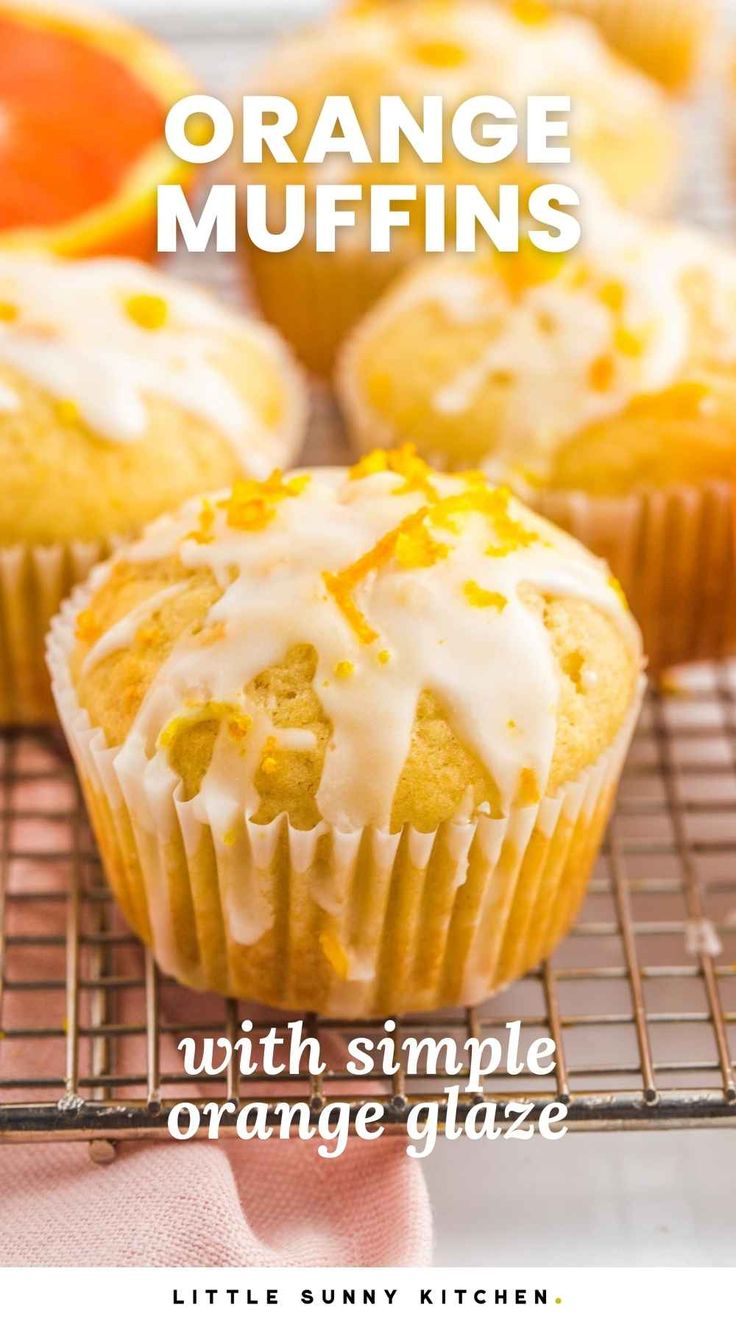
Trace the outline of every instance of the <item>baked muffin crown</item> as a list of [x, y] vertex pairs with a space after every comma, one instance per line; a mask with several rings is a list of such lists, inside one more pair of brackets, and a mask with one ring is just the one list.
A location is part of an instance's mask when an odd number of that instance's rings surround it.
[[604, 564], [476, 473], [449, 477], [434, 473], [409, 450], [373, 453], [352, 470], [318, 470], [245, 483], [154, 524], [142, 539], [94, 576], [89, 602], [79, 614], [72, 672], [80, 703], [116, 752], [121, 774], [176, 784], [183, 799], [201, 796], [210, 820], [242, 810], [257, 824], [287, 814], [294, 828], [312, 828], [323, 820], [339, 830], [412, 825], [429, 832], [448, 819], [467, 821], [483, 813], [496, 817], [540, 799], [594, 764], [617, 734], [631, 706], [641, 663], [638, 633]]
[[[338, 367], [338, 384], [353, 436], [360, 450], [378, 433], [389, 444], [411, 434], [424, 456], [444, 468], [480, 463], [492, 473], [514, 481], [589, 488], [597, 481], [600, 490], [626, 490], [641, 482], [667, 483], [670, 464], [675, 482], [688, 475], [688, 465], [721, 477], [734, 420], [736, 341], [736, 256], [707, 238], [685, 228], [651, 226], [599, 203], [587, 215], [581, 248], [565, 256], [540, 253], [525, 240], [518, 254], [426, 260], [411, 270], [360, 324], [344, 347]], [[701, 466], [686, 428], [676, 428], [683, 420], [700, 422], [704, 458]]]
[[[449, 113], [466, 99], [489, 90], [511, 102], [522, 120], [527, 96], [564, 91], [571, 96], [570, 143], [574, 163], [600, 177], [616, 200], [646, 212], [657, 211], [670, 195], [675, 172], [676, 138], [670, 106], [660, 88], [613, 53], [589, 22], [527, 4], [508, 7], [483, 0], [455, 0], [451, 4], [408, 0], [402, 3], [331, 15], [330, 20], [285, 38], [257, 72], [249, 90], [280, 93], [294, 100], [300, 111], [299, 125], [288, 140], [300, 163], [325, 96], [336, 92], [350, 96], [372, 152], [372, 164], [355, 164], [346, 156], [330, 155], [325, 165], [280, 166], [267, 152], [262, 166], [245, 168], [278, 179], [318, 181], [321, 175], [368, 183], [396, 178], [404, 182], [436, 181], [476, 183], [482, 188], [493, 182], [495, 172], [462, 159], [449, 144], [442, 165], [425, 165], [409, 147], [402, 150], [402, 167], [380, 164], [377, 109], [381, 94], [399, 95], [419, 114], [425, 94], [442, 94]], [[351, 243], [351, 231], [341, 235], [344, 245]], [[518, 150], [513, 164], [522, 162], [523, 152]], [[422, 209], [415, 209], [418, 224]]]
[[243, 472], [261, 476], [293, 456], [301, 431], [304, 410], [301, 381], [287, 353], [270, 329], [226, 309], [201, 291], [132, 260], [110, 259], [70, 262], [48, 256], [0, 255], [0, 458], [5, 476], [0, 501], [0, 544], [97, 538], [138, 527], [163, 510], [176, 507], [188, 495], [234, 479]]

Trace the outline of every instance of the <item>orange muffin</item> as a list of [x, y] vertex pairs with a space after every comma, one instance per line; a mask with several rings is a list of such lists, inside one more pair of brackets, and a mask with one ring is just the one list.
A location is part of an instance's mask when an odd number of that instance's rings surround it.
[[376, 306], [347, 342], [339, 364], [338, 386], [353, 442], [359, 450], [411, 440], [428, 461], [449, 469], [479, 466], [515, 489], [609, 561], [624, 587], [644, 633], [646, 649], [654, 668], [727, 654], [736, 649], [736, 562], [734, 550], [733, 486], [736, 481], [736, 255], [727, 247], [691, 231], [645, 224], [607, 210], [587, 217], [582, 245], [573, 253], [553, 258], [525, 245], [520, 255], [426, 260], [413, 268]]
[[[420, 117], [423, 95], [442, 94], [447, 115], [467, 98], [493, 90], [521, 111], [527, 95], [563, 92], [571, 97], [570, 144], [575, 169], [600, 181], [617, 201], [642, 211], [658, 211], [671, 196], [678, 144], [668, 100], [659, 88], [610, 52], [591, 26], [573, 18], [554, 16], [541, 23], [480, 0], [451, 0], [441, 3], [407, 0], [393, 8], [378, 7], [330, 17], [319, 26], [285, 40], [270, 55], [249, 90], [284, 95], [296, 104], [301, 121], [288, 142], [300, 162], [325, 97], [337, 91], [350, 96], [368, 141], [373, 164], [354, 164], [345, 156], [329, 155], [323, 165], [280, 164], [267, 157], [262, 165], [239, 167], [245, 181], [269, 186], [273, 230], [282, 222], [284, 186], [303, 183], [307, 188], [307, 236], [290, 252], [268, 253], [251, 244], [246, 251], [253, 287], [266, 315], [291, 342], [307, 365], [321, 373], [329, 372], [340, 340], [402, 268], [425, 252], [424, 186], [441, 183], [446, 189], [448, 247], [453, 247], [456, 185], [475, 185], [496, 206], [500, 182], [525, 183], [530, 173], [520, 149], [510, 161], [493, 166], [468, 162], [449, 143], [442, 163], [426, 166], [403, 140], [398, 165], [380, 165], [376, 108], [383, 93], [399, 94]], [[355, 205], [356, 225], [340, 231], [336, 253], [315, 252], [313, 188], [321, 182], [361, 185], [364, 199]], [[407, 205], [409, 225], [394, 230], [391, 253], [370, 252], [370, 186], [395, 182], [418, 186], [417, 200]]]
[[195, 987], [343, 1016], [376, 1015], [481, 1000], [539, 961], [566, 932], [579, 906], [606, 821], [639, 702], [641, 655], [639, 634], [605, 565], [480, 475], [441, 476], [408, 452], [373, 454], [352, 470], [325, 468], [243, 484], [152, 525], [139, 541], [97, 571], [61, 612], [51, 632], [49, 657], [57, 703], [85, 791], [108, 876], [128, 918], [167, 972]]

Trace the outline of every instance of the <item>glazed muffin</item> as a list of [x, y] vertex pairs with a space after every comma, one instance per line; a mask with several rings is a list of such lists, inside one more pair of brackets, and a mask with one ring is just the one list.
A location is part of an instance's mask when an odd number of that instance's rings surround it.
[[[596, 24], [612, 47], [633, 64], [674, 92], [686, 90], [702, 66], [704, 54], [715, 28], [719, 0], [648, 0], [644, 5], [637, 0], [501, 0], [516, 16], [530, 23], [546, 22], [553, 12], [573, 14]], [[372, 8], [396, 6], [406, 0], [346, 0], [345, 7], [352, 12], [364, 12]], [[500, 0], [487, 0], [490, 5]]]
[[[276, 164], [269, 156], [262, 165], [244, 167], [246, 180], [270, 187], [271, 229], [280, 228], [285, 184], [307, 184], [307, 236], [294, 250], [272, 254], [249, 245], [247, 253], [253, 285], [267, 317], [278, 326], [313, 370], [327, 372], [343, 335], [403, 267], [425, 251], [424, 186], [445, 184], [448, 246], [452, 247], [455, 218], [455, 185], [475, 184], [494, 205], [501, 181], [527, 185], [529, 173], [521, 148], [514, 158], [495, 167], [464, 161], [449, 143], [442, 165], [425, 165], [403, 142], [399, 165], [378, 165], [377, 106], [382, 93], [397, 94], [421, 118], [423, 95], [442, 94], [448, 122], [454, 108], [471, 96], [492, 91], [522, 109], [527, 95], [564, 92], [572, 97], [570, 145], [576, 170], [594, 172], [617, 201], [645, 211], [658, 209], [671, 192], [677, 146], [669, 106], [661, 90], [609, 52], [593, 28], [579, 20], [552, 16], [545, 21], [479, 0], [409, 0], [393, 8], [373, 7], [330, 17], [324, 24], [281, 43], [249, 90], [288, 96], [297, 106], [301, 120], [288, 142], [300, 162], [326, 96], [337, 91], [350, 96], [373, 156], [372, 165], [355, 165], [345, 156], [328, 155], [325, 165]], [[313, 188], [323, 181], [362, 185], [364, 201], [355, 203], [356, 225], [339, 233], [336, 254], [314, 252]], [[411, 224], [393, 231], [391, 253], [369, 252], [370, 185], [394, 182], [417, 185], [418, 199], [407, 204]]]
[[[672, 91], [679, 92], [687, 89], [701, 68], [713, 32], [719, 7], [718, 0], [648, 0], [645, 5], [636, 0], [546, 0], [550, 8], [578, 14], [596, 22], [608, 40], [621, 54]], [[526, 0], [531, 5], [539, 4], [541, 0]]]
[[725, 655], [736, 647], [736, 566], [734, 562], [733, 484], [736, 479], [736, 259], [732, 251], [690, 231], [653, 226], [612, 214], [590, 216], [580, 249], [564, 257], [550, 257], [525, 244], [518, 255], [426, 262], [415, 268], [372, 311], [345, 347], [337, 378], [353, 442], [363, 450], [378, 436], [385, 445], [410, 438], [430, 461], [450, 470], [476, 464], [516, 489], [608, 561], [624, 586], [643, 631], [652, 666]]
[[0, 493], [0, 723], [45, 721], [54, 715], [43, 657], [47, 623], [72, 585], [119, 540], [139, 530], [147, 521], [191, 496], [247, 475], [260, 476], [294, 457], [303, 429], [305, 408], [303, 382], [287, 352], [269, 328], [228, 311], [191, 286], [156, 273], [142, 263], [112, 259], [74, 263], [52, 258], [0, 256]]
[[605, 565], [478, 473], [442, 477], [407, 450], [374, 453], [351, 470], [326, 468], [246, 483], [161, 520], [94, 574], [65, 607], [52, 628], [49, 657], [57, 703], [81, 778], [107, 872], [128, 919], [168, 973], [197, 988], [346, 1016], [380, 1014], [482, 999], [538, 962], [564, 935], [577, 912], [604, 827], [638, 705], [641, 659], [639, 634]]

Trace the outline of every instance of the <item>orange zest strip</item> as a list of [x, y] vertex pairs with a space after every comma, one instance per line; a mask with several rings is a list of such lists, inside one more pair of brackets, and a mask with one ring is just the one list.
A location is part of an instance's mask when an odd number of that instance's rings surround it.
[[463, 588], [464, 596], [471, 606], [478, 608], [492, 608], [501, 613], [508, 604], [508, 599], [499, 592], [485, 589], [475, 581], [465, 581]]
[[226, 511], [227, 526], [246, 532], [258, 531], [266, 527], [274, 518], [278, 504], [285, 499], [298, 496], [310, 481], [309, 475], [300, 475], [284, 481], [282, 472], [276, 469], [267, 480], [261, 481], [250, 479], [239, 480], [234, 484], [230, 496], [217, 505]]
[[204, 500], [200, 511], [198, 527], [187, 535], [187, 539], [195, 542], [199, 544], [204, 544], [212, 542], [214, 537], [213, 530], [215, 518], [215, 512], [211, 504], [208, 500]]
[[99, 622], [95, 614], [91, 608], [86, 608], [79, 612], [76, 622], [76, 637], [81, 643], [88, 644], [94, 643], [99, 636], [100, 630]]
[[[523, 525], [509, 513], [510, 494], [508, 489], [490, 487], [480, 482], [476, 474], [468, 477], [468, 489], [453, 496], [435, 499], [404, 519], [377, 542], [375, 546], [352, 564], [338, 572], [323, 572], [323, 579], [328, 591], [360, 641], [366, 644], [373, 643], [379, 636], [355, 601], [355, 589], [370, 573], [384, 567], [393, 557], [402, 570], [427, 568], [450, 554], [451, 546], [432, 538], [427, 523], [457, 535], [462, 519], [477, 513], [488, 521], [497, 541], [487, 549], [487, 555], [500, 556], [527, 547], [538, 540], [538, 534]], [[395, 472], [397, 462], [403, 463], [406, 450], [399, 452], [378, 452], [371, 455], [351, 472], [354, 478], [388, 470]], [[506, 604], [506, 599], [475, 586], [484, 599], [482, 603], [476, 600], [473, 605], [494, 606], [501, 611]]]
[[394, 491], [396, 495], [403, 494], [413, 491], [422, 491], [433, 501], [439, 499], [436, 489], [431, 481], [432, 469], [416, 454], [416, 448], [411, 442], [392, 450], [378, 449], [365, 456], [348, 471], [351, 479], [361, 479], [380, 472], [392, 472], [406, 481]]
[[361, 642], [369, 645], [379, 637], [355, 603], [353, 595], [356, 588], [367, 575], [383, 566], [394, 556], [403, 569], [415, 569], [425, 567], [449, 554], [449, 548], [431, 539], [423, 524], [429, 508], [423, 507], [402, 521], [380, 539], [376, 545], [351, 565], [339, 572], [323, 572], [323, 579], [328, 590]]

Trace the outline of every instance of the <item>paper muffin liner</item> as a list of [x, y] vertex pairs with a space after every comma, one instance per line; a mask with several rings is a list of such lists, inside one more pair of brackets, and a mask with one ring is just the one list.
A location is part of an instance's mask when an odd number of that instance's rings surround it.
[[44, 546], [0, 548], [0, 725], [39, 724], [54, 721], [56, 717], [45, 660], [45, 637], [52, 618], [75, 585], [85, 579], [93, 565], [107, 557], [114, 548], [111, 539], [85, 542], [56, 543]]
[[[523, 499], [539, 513], [575, 537], [606, 562], [622, 586], [642, 632], [650, 669], [655, 672], [682, 663], [715, 660], [736, 654], [736, 488], [727, 481], [715, 480], [695, 486], [684, 485], [617, 496], [592, 496], [580, 491], [524, 490]], [[374, 447], [397, 445], [396, 432], [372, 407], [358, 381], [356, 366], [361, 345], [379, 330], [376, 320], [368, 317], [337, 359], [336, 388], [353, 450], [362, 454]], [[442, 455], [425, 453], [430, 463], [444, 468]]]
[[645, 650], [652, 671], [687, 662], [714, 660], [736, 653], [736, 517], [733, 486], [725, 482], [710, 482], [698, 487], [685, 486], [618, 497], [593, 497], [581, 492], [538, 492], [529, 501], [540, 513], [569, 532], [607, 562], [622, 585], [643, 634]]
[[205, 804], [202, 794], [186, 801], [177, 774], [152, 763], [144, 777], [128, 768], [125, 747], [111, 747], [80, 706], [70, 672], [76, 619], [99, 581], [94, 575], [64, 606], [52, 624], [47, 648], [56, 704], [75, 761], [109, 881], [130, 924], [152, 949], [161, 969], [186, 985], [226, 995], [351, 1018], [479, 1002], [537, 964], [566, 934], [579, 908], [608, 818], [641, 702], [643, 683], [617, 738], [593, 767], [534, 807], [514, 810], [503, 818], [445, 822], [436, 832], [422, 833], [409, 826], [396, 833], [370, 828], [346, 833], [323, 821], [310, 831], [293, 828], [285, 815], [263, 826], [226, 801]]
[[628, 58], [673, 91], [685, 90], [700, 67], [706, 41], [712, 30], [717, 9], [716, 0], [632, 0], [549, 0], [553, 8], [575, 13], [594, 21], [612, 44]]
[[411, 255], [401, 248], [390, 254], [371, 253], [365, 246], [348, 244], [334, 253], [318, 253], [311, 248], [311, 238], [289, 252], [270, 254], [248, 244], [245, 249], [250, 285], [264, 315], [281, 333], [307, 367], [322, 378], [330, 376], [337, 350], [349, 331], [404, 268]]
[[[125, 532], [91, 540], [59, 541], [41, 545], [19, 544], [0, 549], [0, 725], [46, 724], [57, 720], [45, 659], [45, 639], [53, 616], [74, 587], [86, 579], [91, 569], [139, 531], [135, 526]], [[276, 464], [284, 467], [295, 459], [304, 441], [308, 412], [308, 393], [300, 367], [270, 327], [260, 332], [269, 339], [282, 380], [284, 393], [284, 415], [274, 436], [279, 451], [271, 458], [259, 455], [254, 448], [252, 474], [264, 478]]]
[[[686, 485], [618, 496], [592, 496], [580, 491], [528, 490], [522, 496], [536, 511], [577, 538], [595, 554], [606, 560], [625, 592], [632, 611], [642, 630], [650, 668], [655, 671], [682, 663], [713, 660], [736, 654], [736, 489], [728, 481], [713, 481], [694, 486]], [[377, 446], [397, 444], [396, 432], [371, 406], [358, 382], [357, 363], [361, 345], [379, 330], [373, 318], [367, 318], [339, 356], [335, 384], [352, 448], [359, 454]], [[427, 454], [428, 461], [443, 468], [441, 454]]]

